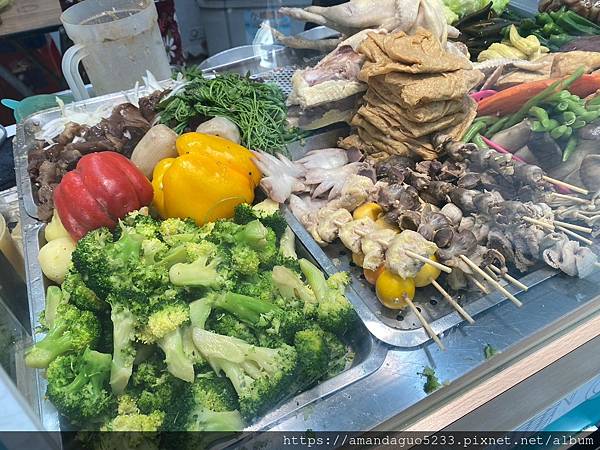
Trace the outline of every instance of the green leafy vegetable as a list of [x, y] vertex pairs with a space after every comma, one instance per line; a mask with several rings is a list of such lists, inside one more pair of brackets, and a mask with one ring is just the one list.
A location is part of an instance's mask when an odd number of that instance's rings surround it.
[[422, 372], [417, 374], [426, 378], [426, 381], [423, 387], [424, 391], [428, 394], [433, 392], [441, 387], [442, 385], [437, 377], [433, 368], [429, 367], [425, 367]]
[[498, 350], [496, 349], [491, 345], [490, 344], [486, 344], [484, 348], [484, 356], [486, 360], [489, 359], [498, 353]]
[[190, 70], [185, 75], [189, 82], [182, 91], [173, 96], [162, 101], [158, 106], [160, 121], [180, 133], [192, 128], [207, 117], [226, 117], [239, 127], [243, 145], [252, 150], [261, 150], [271, 153], [285, 152], [286, 143], [296, 138], [296, 134], [287, 128], [287, 108], [285, 104], [285, 95], [276, 84], [255, 81], [246, 76], [230, 73], [221, 74], [212, 79], [205, 78], [199, 70]]

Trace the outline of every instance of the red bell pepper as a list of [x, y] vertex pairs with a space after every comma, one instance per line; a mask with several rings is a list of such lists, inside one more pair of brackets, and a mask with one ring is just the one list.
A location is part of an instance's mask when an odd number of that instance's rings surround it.
[[115, 152], [102, 152], [85, 155], [80, 159], [75, 169], [64, 176], [54, 192], [54, 201], [55, 207], [65, 228], [76, 241], [92, 230], [102, 227], [114, 228], [120, 219], [130, 212], [150, 204], [153, 197], [153, 190], [151, 184], [133, 163], [125, 157]]

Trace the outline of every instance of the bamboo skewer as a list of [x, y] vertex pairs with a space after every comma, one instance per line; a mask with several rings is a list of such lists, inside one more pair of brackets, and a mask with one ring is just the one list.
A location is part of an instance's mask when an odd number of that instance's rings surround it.
[[578, 187], [562, 181], [547, 176], [543, 176], [543, 180], [547, 181], [547, 182], [558, 186], [565, 187], [575, 192], [580, 193], [584, 195], [588, 195], [589, 191], [585, 189]]
[[446, 273], [451, 273], [452, 269], [449, 267], [432, 260], [410, 250], [404, 250], [405, 253], [410, 257], [418, 260], [424, 263], [424, 264], [428, 264]]
[[593, 232], [592, 228], [582, 226], [556, 220], [553, 220], [554, 224], [565, 228], [590, 234]]
[[557, 229], [570, 236], [581, 241], [582, 242], [588, 245], [592, 245], [593, 241], [582, 236], [564, 227], [558, 225]]
[[408, 305], [412, 311], [417, 317], [429, 335], [436, 343], [440, 348], [441, 350], [445, 350], [445, 347], [441, 341], [428, 322], [409, 297], [405, 293], [402, 298]]
[[567, 195], [554, 192], [550, 195], [552, 196], [559, 199], [569, 200], [575, 202], [575, 203], [586, 204], [590, 204], [590, 200], [581, 198], [575, 196]]
[[469, 267], [480, 275], [489, 283], [504, 295], [516, 305], [519, 307], [523, 305], [519, 300], [496, 281], [491, 277], [472, 261], [464, 255], [459, 255], [460, 257]]
[[596, 262], [595, 264], [594, 262], [594, 266], [600, 268], [600, 262]]
[[503, 277], [504, 278], [515, 286], [525, 291], [528, 291], [529, 287], [524, 284], [507, 273], [503, 273], [500, 269], [493, 265], [491, 265], [487, 267], [489, 267], [491, 271], [492, 271], [496, 274]]
[[431, 283], [438, 291], [450, 304], [461, 316], [471, 324], [475, 322], [474, 320], [456, 301], [435, 279], [431, 279]]
[[551, 223], [545, 222], [525, 216], [521, 218], [527, 222], [531, 224], [537, 225], [543, 228], [553, 231], [555, 230], [555, 228]]
[[469, 277], [469, 278], [474, 285], [485, 294], [490, 294], [490, 290], [483, 284], [473, 276]]

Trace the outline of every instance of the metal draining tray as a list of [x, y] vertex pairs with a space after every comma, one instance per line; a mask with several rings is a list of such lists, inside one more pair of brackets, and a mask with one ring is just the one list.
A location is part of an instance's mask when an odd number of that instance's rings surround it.
[[[359, 300], [354, 305], [360, 316], [373, 335], [387, 344], [400, 347], [416, 347], [431, 339], [416, 316], [409, 310], [392, 310], [381, 305], [372, 286], [365, 280], [361, 269], [351, 262], [351, 253], [338, 241], [325, 247], [320, 247], [304, 227], [293, 215], [287, 205], [285, 209], [286, 219], [298, 237], [325, 271], [330, 274], [340, 271], [348, 271], [352, 278], [352, 288], [357, 295], [351, 298]], [[441, 296], [434, 288], [418, 288], [415, 300], [417, 306], [438, 335], [465, 321]], [[347, 128], [341, 128], [310, 137], [303, 141], [295, 143], [289, 146], [292, 159], [299, 159], [307, 152], [314, 149], [335, 147], [340, 137], [347, 135]], [[465, 292], [457, 299], [465, 310], [473, 317], [506, 300], [505, 296], [497, 292], [486, 295], [476, 292]], [[512, 274], [528, 287], [532, 287], [556, 275], [557, 271], [548, 267], [541, 266], [524, 276]], [[520, 290], [511, 285], [505, 285], [506, 290], [517, 295]]]
[[[355, 356], [352, 366], [337, 376], [318, 385], [312, 389], [304, 392], [285, 402], [262, 418], [259, 422], [252, 425], [252, 429], [258, 430], [272, 427], [296, 411], [322, 398], [332, 394], [375, 372], [381, 365], [386, 357], [387, 347], [375, 339], [360, 320], [357, 325], [347, 337], [347, 344], [355, 351]], [[27, 271], [28, 297], [29, 301], [31, 323], [37, 325], [40, 313], [44, 310], [45, 300], [45, 292], [49, 282], [43, 275], [37, 259], [40, 247], [45, 244], [44, 231], [45, 225], [30, 218], [26, 217], [23, 225], [25, 254]], [[42, 371], [38, 369], [36, 376], [37, 399], [42, 423], [47, 430], [61, 430], [61, 425], [57, 412], [51, 403], [45, 398], [46, 382], [42, 375]], [[318, 264], [299, 239], [297, 245], [298, 256], [306, 258]], [[350, 292], [349, 296], [353, 304], [361, 303], [354, 292]], [[39, 340], [44, 335], [36, 332], [35, 327], [32, 331], [35, 341]]]

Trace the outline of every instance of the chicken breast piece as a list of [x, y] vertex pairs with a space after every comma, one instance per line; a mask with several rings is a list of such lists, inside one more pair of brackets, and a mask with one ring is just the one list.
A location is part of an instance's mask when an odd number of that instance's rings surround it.
[[385, 260], [385, 252], [388, 248], [394, 238], [398, 234], [396, 231], [388, 229], [379, 229], [362, 239], [361, 244], [361, 250], [364, 255], [363, 268], [374, 271], [384, 264]]
[[428, 241], [418, 233], [410, 230], [406, 230], [394, 237], [386, 253], [386, 263], [388, 268], [394, 273], [404, 278], [414, 278], [423, 266], [423, 263], [407, 255], [405, 251], [409, 250], [427, 258], [429, 258], [435, 254], [438, 249], [436, 245], [432, 242]]
[[340, 228], [345, 224], [353, 220], [352, 216], [349, 211], [342, 209], [334, 209], [329, 207], [321, 209], [317, 214], [317, 221], [316, 230], [322, 241], [329, 243], [333, 242], [338, 236]]
[[349, 222], [340, 227], [339, 234], [339, 238], [346, 247], [354, 253], [361, 253], [361, 243], [362, 239], [369, 236], [376, 228], [375, 222], [370, 217], [365, 217], [360, 219]]

